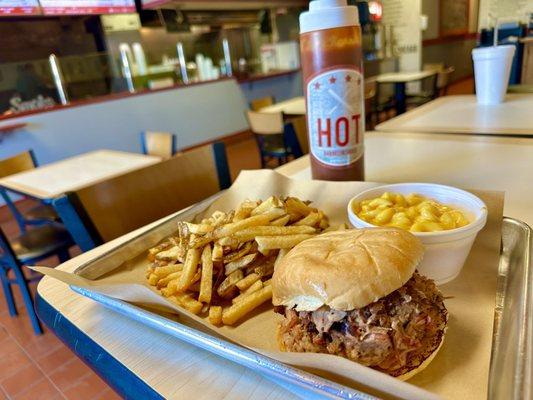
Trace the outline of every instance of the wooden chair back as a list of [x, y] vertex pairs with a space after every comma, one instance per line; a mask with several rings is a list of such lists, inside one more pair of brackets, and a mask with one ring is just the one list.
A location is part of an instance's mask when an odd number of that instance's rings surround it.
[[252, 111], [260, 111], [261, 109], [274, 104], [274, 100], [273, 96], [268, 96], [256, 99], [255, 99], [250, 102], [250, 107]]
[[455, 68], [452, 66], [439, 71], [437, 78], [437, 87], [439, 90], [444, 89], [449, 85], [451, 75], [455, 72]]
[[223, 189], [229, 187], [229, 172], [223, 143], [217, 143], [208, 145], [179, 154], [174, 157], [156, 164], [104, 181], [68, 194], [65, 198], [54, 201], [54, 205], [78, 245], [85, 250], [118, 237], [207, 198]]
[[276, 113], [264, 113], [252, 111], [247, 111], [247, 118], [251, 129], [253, 133], [263, 135], [276, 135], [283, 134], [284, 130], [284, 117], [282, 112]]
[[2, 178], [18, 173], [30, 170], [36, 168], [37, 164], [32, 150], [29, 150], [8, 158], [6, 159], [0, 160], [0, 178]]
[[176, 152], [176, 135], [166, 132], [152, 132], [148, 131], [141, 134], [141, 144], [143, 153], [148, 155], [157, 156], [162, 158], [167, 159], [173, 156]]

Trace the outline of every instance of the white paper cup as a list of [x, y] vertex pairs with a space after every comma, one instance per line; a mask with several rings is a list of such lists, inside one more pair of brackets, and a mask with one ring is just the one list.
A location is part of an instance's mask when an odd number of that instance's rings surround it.
[[469, 220], [469, 224], [463, 227], [446, 231], [430, 232], [411, 232], [419, 238], [424, 246], [425, 252], [418, 270], [421, 274], [434, 280], [439, 285], [451, 281], [459, 275], [479, 231], [485, 226], [487, 218], [487, 209], [483, 201], [476, 196], [463, 190], [448, 186], [423, 183], [403, 183], [376, 187], [360, 193], [351, 200], [348, 205], [348, 214], [350, 222], [355, 228], [375, 227], [375, 226], [359, 218], [353, 210], [354, 204], [366, 199], [376, 198], [386, 192], [399, 193], [406, 195], [412, 193], [419, 194], [462, 211]]
[[474, 63], [475, 83], [477, 100], [479, 104], [489, 105], [503, 103], [508, 85], [513, 57], [516, 49], [514, 45], [503, 45], [488, 47], [476, 48], [472, 50], [472, 55]]

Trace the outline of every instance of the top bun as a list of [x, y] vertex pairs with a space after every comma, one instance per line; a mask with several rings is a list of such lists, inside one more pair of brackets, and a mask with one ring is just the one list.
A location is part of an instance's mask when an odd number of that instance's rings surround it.
[[411, 277], [422, 258], [424, 250], [420, 240], [407, 231], [393, 228], [368, 228], [364, 229], [329, 232], [304, 241], [297, 245], [284, 257], [276, 268], [272, 278], [273, 305], [281, 305], [291, 308], [296, 307], [296, 311], [313, 311], [324, 305], [337, 310], [348, 311], [365, 306], [376, 301], [403, 286]]

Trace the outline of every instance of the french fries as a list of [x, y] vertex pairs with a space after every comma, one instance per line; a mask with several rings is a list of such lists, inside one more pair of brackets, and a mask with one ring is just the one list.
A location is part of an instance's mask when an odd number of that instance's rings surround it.
[[217, 326], [222, 325], [222, 311], [223, 311], [221, 306], [211, 306], [209, 309], [208, 319], [211, 324]]
[[201, 275], [200, 291], [198, 297], [198, 301], [205, 303], [210, 303], [212, 295], [212, 282], [213, 268], [212, 251], [210, 246], [206, 246], [202, 253], [201, 260], [202, 264]]
[[149, 250], [147, 257], [151, 264], [146, 271], [146, 281], [172, 303], [193, 313], [205, 317], [215, 326], [236, 324], [253, 310], [271, 299], [272, 293], [270, 280], [276, 264], [297, 244], [326, 230], [333, 230], [323, 212], [313, 207], [307, 202], [294, 197], [282, 198], [273, 196], [264, 201], [245, 201], [229, 212], [215, 211], [211, 216], [195, 222], [178, 222], [177, 233]]
[[241, 301], [237, 302], [227, 309], [223, 311], [222, 318], [222, 322], [226, 325], [234, 325], [237, 321], [256, 308], [267, 301], [271, 299], [272, 295], [272, 288], [270, 284], [260, 290], [251, 294], [247, 296], [243, 299]]
[[256, 241], [259, 246], [259, 250], [262, 254], [265, 250], [278, 249], [289, 249], [295, 246], [299, 243], [314, 236], [310, 234], [295, 234], [297, 235], [277, 236], [264, 236], [256, 237]]

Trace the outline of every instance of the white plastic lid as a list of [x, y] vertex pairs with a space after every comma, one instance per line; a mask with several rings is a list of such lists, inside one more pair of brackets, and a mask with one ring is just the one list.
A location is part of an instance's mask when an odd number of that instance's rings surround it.
[[357, 6], [348, 6], [347, 0], [315, 0], [310, 2], [309, 11], [305, 12], [300, 15], [300, 33], [304, 33], [319, 30], [350, 26], [359, 26], [359, 18]]

